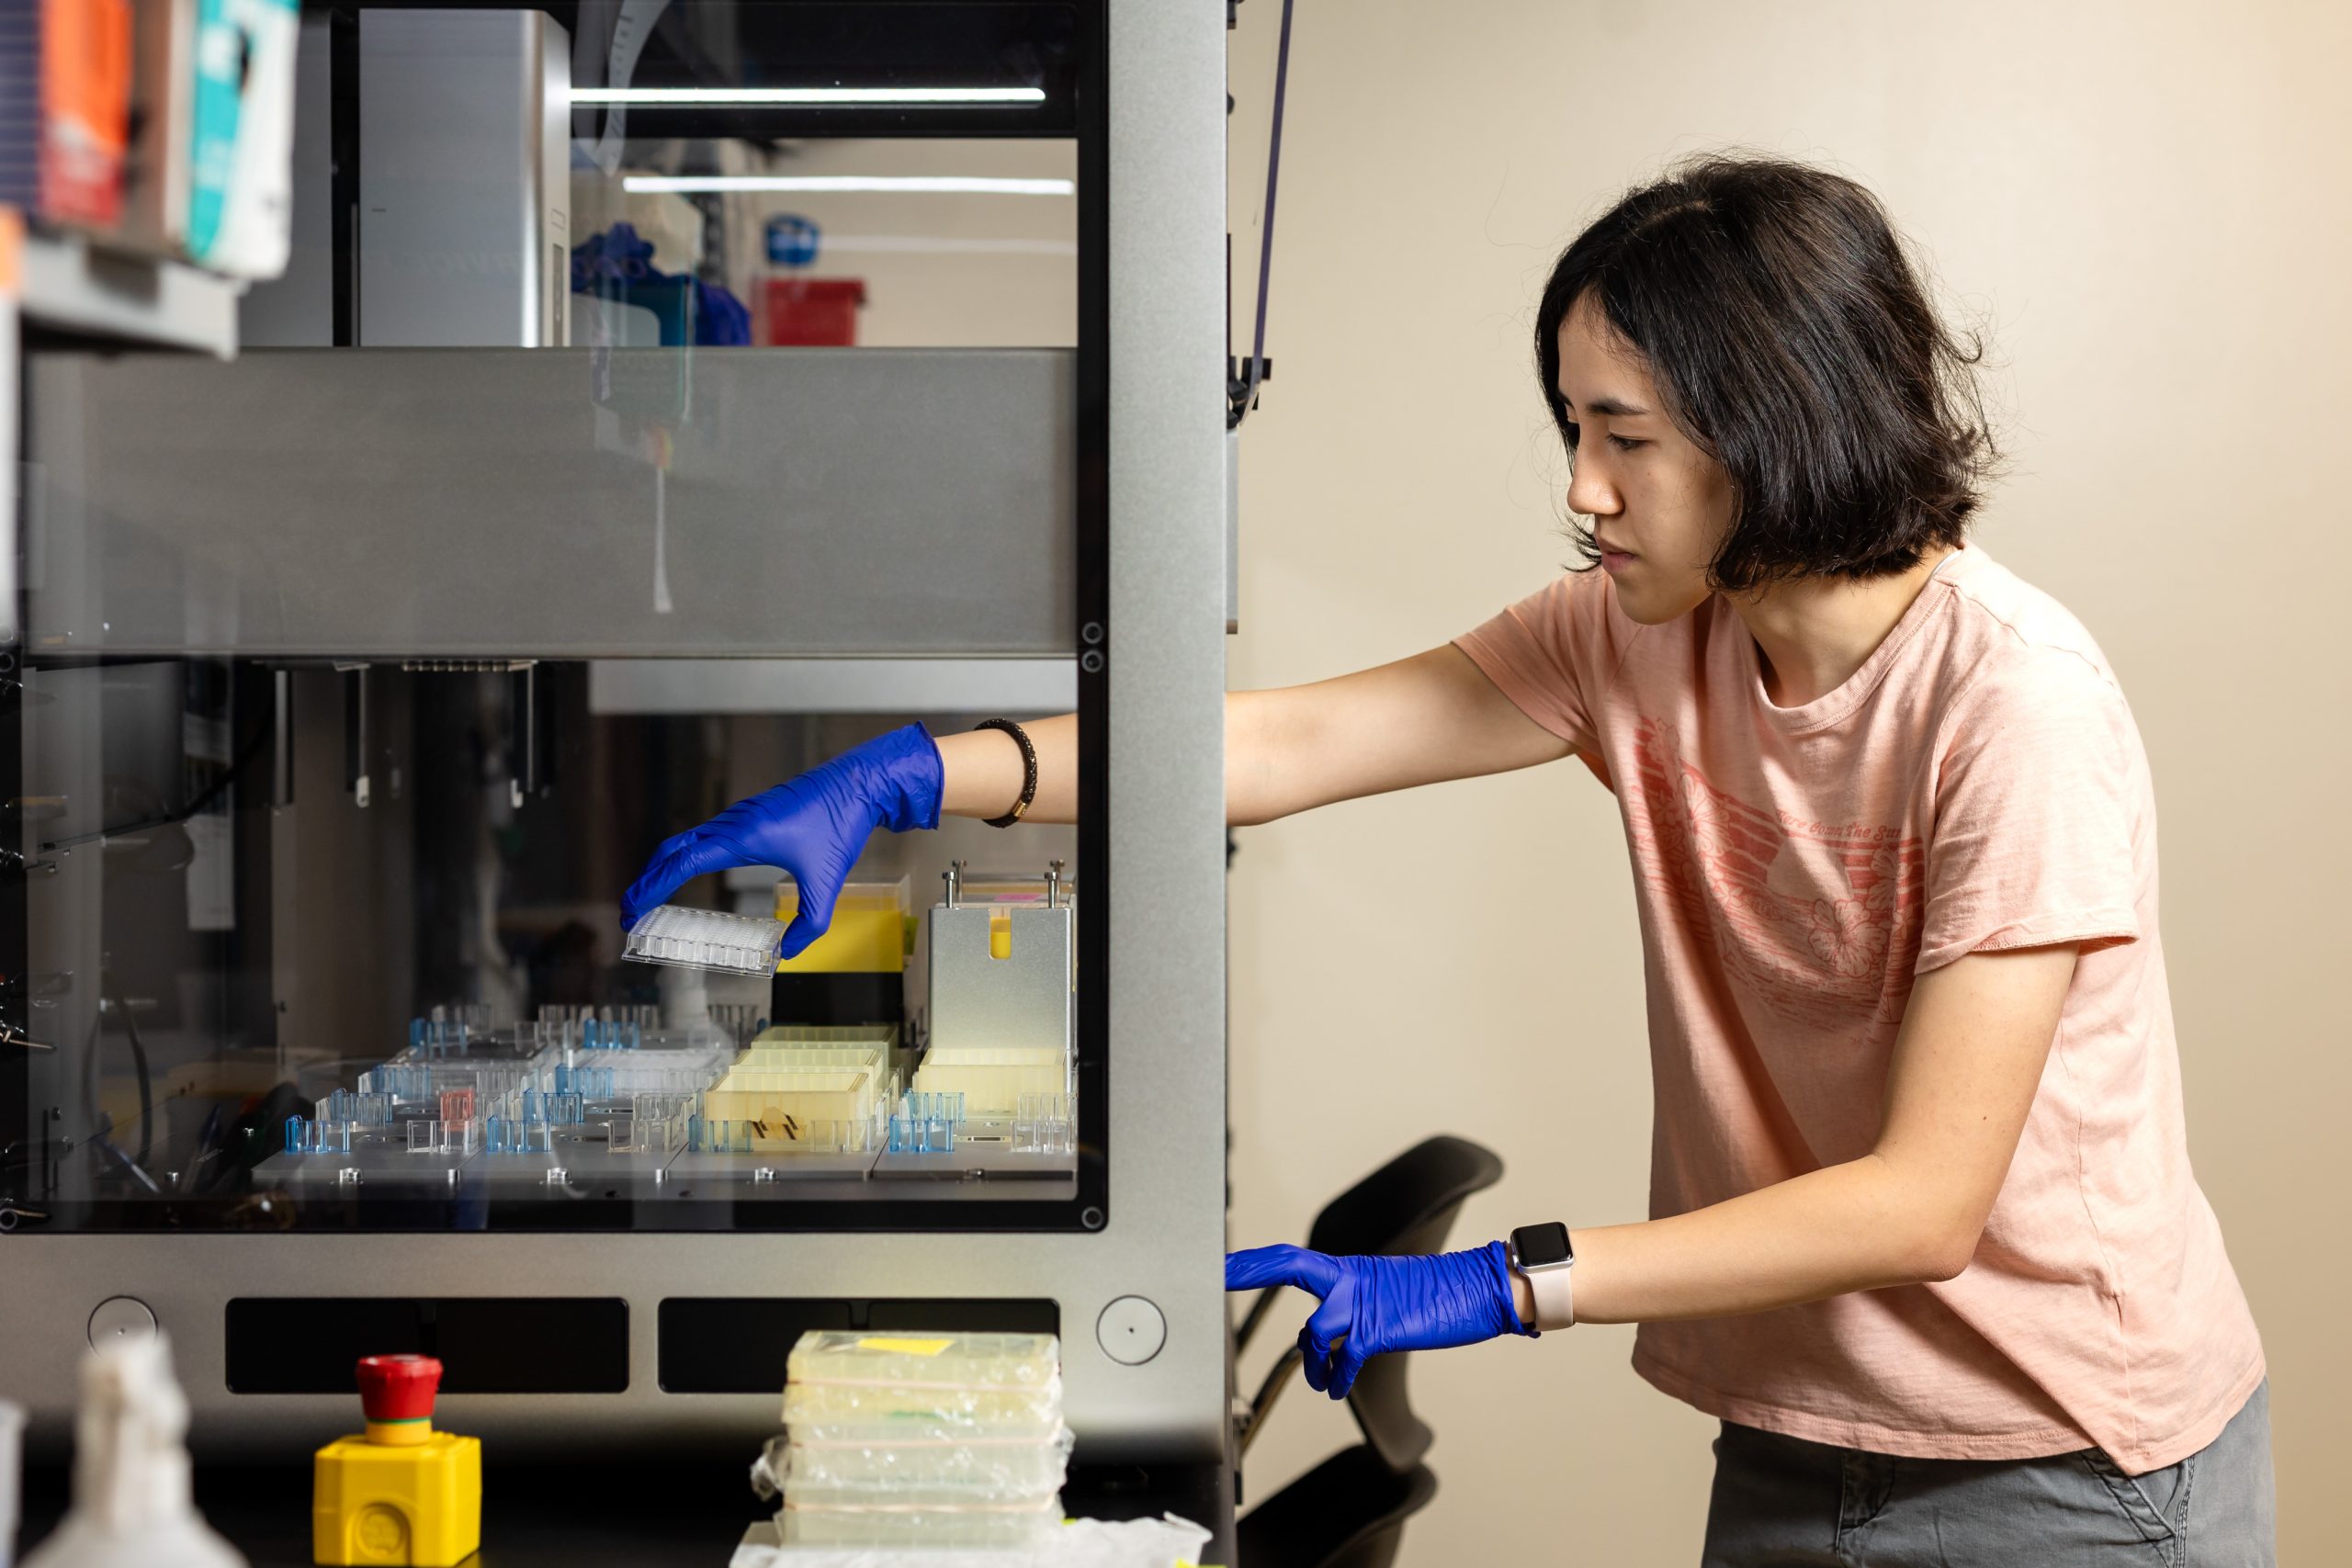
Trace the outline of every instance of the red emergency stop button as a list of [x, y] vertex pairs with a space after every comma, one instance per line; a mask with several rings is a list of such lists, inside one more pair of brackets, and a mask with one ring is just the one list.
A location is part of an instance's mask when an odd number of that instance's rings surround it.
[[367, 1421], [377, 1423], [424, 1420], [431, 1416], [443, 1368], [436, 1358], [413, 1354], [365, 1357], [357, 1362], [356, 1378]]

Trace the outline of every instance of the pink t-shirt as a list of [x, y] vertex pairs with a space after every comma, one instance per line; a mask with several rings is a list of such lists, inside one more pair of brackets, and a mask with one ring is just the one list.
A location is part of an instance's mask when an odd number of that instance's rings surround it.
[[2065, 609], [1971, 547], [1947, 558], [1881, 646], [1838, 689], [1796, 708], [1769, 702], [1753, 638], [1720, 595], [1671, 624], [1644, 627], [1624, 616], [1603, 574], [1568, 574], [1458, 641], [1518, 707], [1567, 742], [1618, 796], [1632, 854], [1644, 943], [1655, 1099], [1651, 1214], [1683, 1213], [1868, 1153], [1879, 1133], [1889, 1059], [1915, 976], [1973, 952], [2072, 942], [2083, 949], [2037, 1097], [1972, 1264], [1956, 1278], [1741, 1316], [1641, 1325], [1634, 1365], [1650, 1382], [1713, 1416], [1814, 1441], [1917, 1457], [2014, 1459], [2103, 1447], [2132, 1474], [2174, 1463], [2211, 1441], [2265, 1375], [2258, 1333], [2187, 1155], [2178, 1061], [2157, 921], [2157, 838], [2149, 766], [2124, 696], [2095, 641]]

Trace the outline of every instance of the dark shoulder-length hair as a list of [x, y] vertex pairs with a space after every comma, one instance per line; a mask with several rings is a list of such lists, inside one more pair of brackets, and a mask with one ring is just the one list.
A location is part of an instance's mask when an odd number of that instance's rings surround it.
[[[1878, 199], [1855, 181], [1804, 165], [1766, 158], [1709, 155], [1631, 192], [1569, 244], [1554, 267], [1539, 307], [1534, 340], [1544, 395], [1574, 461], [1577, 431], [1559, 391], [1559, 330], [1577, 299], [1590, 293], [1614, 331], [1643, 355], [1671, 420], [1727, 469], [1736, 502], [1733, 522], [1710, 568], [1714, 587], [1734, 593], [1799, 577], [1866, 578], [1908, 570], [1933, 545], [1959, 546], [1996, 455], [1973, 373], [1982, 344], [1947, 330], [1936, 314]], [[1598, 561], [1588, 518], [1571, 525], [1587, 566]]]

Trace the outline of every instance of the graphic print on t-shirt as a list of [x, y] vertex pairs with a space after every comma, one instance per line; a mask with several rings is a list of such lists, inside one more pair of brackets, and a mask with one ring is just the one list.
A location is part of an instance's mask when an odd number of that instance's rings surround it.
[[1899, 1027], [1920, 944], [1924, 878], [1924, 843], [1897, 827], [1807, 822], [1754, 806], [1717, 786], [1682, 757], [1672, 728], [1645, 716], [1637, 726], [1638, 780], [1627, 813], [1640, 863], [1684, 920], [1686, 933], [1718, 954], [1724, 975], [1781, 1017], [1804, 1024], [1844, 1031], [1864, 1018], [1885, 1031]]

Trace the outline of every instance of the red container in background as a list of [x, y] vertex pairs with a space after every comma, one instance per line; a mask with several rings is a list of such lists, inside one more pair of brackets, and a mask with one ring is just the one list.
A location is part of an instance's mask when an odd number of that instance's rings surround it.
[[[40, 29], [39, 177], [38, 211], [51, 220], [104, 230], [120, 219], [125, 155], [129, 138], [132, 56], [131, 9], [129, 0], [35, 0]], [[10, 114], [31, 117], [32, 105], [9, 105]]]
[[763, 280], [762, 341], [768, 346], [855, 346], [858, 311], [867, 298], [863, 279], [820, 278], [785, 276]]

